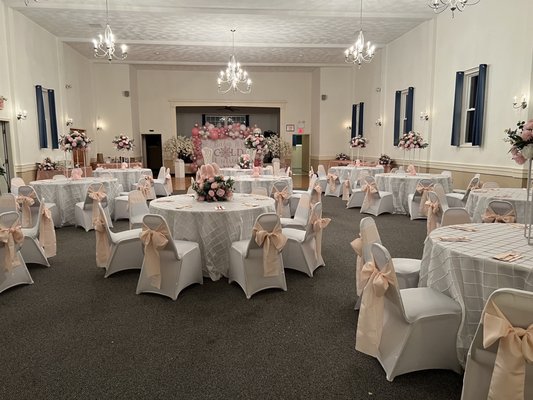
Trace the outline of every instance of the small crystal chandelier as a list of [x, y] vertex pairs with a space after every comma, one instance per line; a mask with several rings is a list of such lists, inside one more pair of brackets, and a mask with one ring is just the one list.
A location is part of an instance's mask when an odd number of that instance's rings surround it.
[[220, 71], [217, 81], [218, 85], [218, 93], [223, 94], [227, 93], [231, 90], [245, 94], [251, 93], [251, 88], [252, 82], [245, 70], [241, 68], [240, 63], [236, 62], [235, 53], [234, 38], [236, 29], [232, 29], [233, 43], [233, 48], [231, 56], [226, 68], [225, 71]]
[[109, 24], [108, 7], [108, 1], [106, 0], [106, 25], [103, 37], [100, 33], [98, 40], [93, 38], [94, 57], [99, 58], [107, 58], [110, 63], [113, 58], [120, 60], [124, 60], [127, 56], [127, 46], [124, 44], [121, 45], [121, 54], [115, 54], [115, 40], [114, 35]]
[[[26, 6], [28, 6], [30, 2], [30, 0], [24, 0]], [[32, 0], [35, 2], [39, 2], [39, 0]]]
[[360, 69], [362, 62], [369, 63], [373, 58], [375, 50], [375, 46], [371, 45], [370, 41], [366, 43], [366, 50], [364, 49], [365, 45], [365, 41], [362, 26], [362, 0], [361, 0], [360, 15], [360, 29], [355, 44], [348, 49], [345, 50], [345, 62], [349, 63], [358, 64]]
[[441, 13], [449, 7], [452, 12], [452, 19], [454, 16], [454, 12], [457, 10], [462, 12], [466, 6], [475, 5], [481, 0], [428, 0], [428, 6], [433, 9], [435, 13]]

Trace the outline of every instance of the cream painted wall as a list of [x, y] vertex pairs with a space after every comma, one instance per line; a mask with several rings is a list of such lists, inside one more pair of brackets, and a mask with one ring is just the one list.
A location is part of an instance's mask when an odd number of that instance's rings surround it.
[[8, 99], [5, 103], [4, 109], [0, 111], [0, 119], [7, 120], [11, 122], [16, 121], [14, 114], [15, 113], [13, 105], [14, 101], [11, 92], [11, 83], [9, 70], [7, 37], [9, 33], [6, 16], [7, 8], [4, 4], [3, 0], [0, 0], [0, 75], [3, 79], [0, 79], [0, 95]]
[[[321, 75], [320, 68], [316, 68], [312, 73], [312, 77], [311, 102], [312, 111], [311, 122], [312, 126], [320, 127], [321, 114], [320, 113], [321, 102], [320, 98], [321, 92]], [[314, 134], [316, 135], [311, 135], [310, 140], [311, 144], [310, 145], [311, 158], [315, 159], [319, 159], [320, 155], [320, 139], [318, 134]], [[316, 168], [316, 164], [314, 167]]]

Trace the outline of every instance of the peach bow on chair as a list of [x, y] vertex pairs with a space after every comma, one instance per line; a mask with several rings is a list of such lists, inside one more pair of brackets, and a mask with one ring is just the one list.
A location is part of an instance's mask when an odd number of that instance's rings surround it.
[[128, 168], [128, 164], [126, 162], [122, 162], [121, 165], [121, 169], [126, 169]]
[[283, 215], [283, 209], [285, 202], [289, 199], [290, 195], [287, 187], [284, 187], [280, 192], [274, 185], [273, 190], [273, 196], [276, 202], [276, 212], [278, 216], [282, 217]]
[[253, 232], [255, 237], [255, 241], [263, 250], [263, 261], [264, 277], [279, 276], [282, 268], [281, 266], [279, 253], [281, 252], [287, 241], [286, 236], [282, 234], [282, 230], [279, 221], [271, 232], [266, 231], [257, 221], [253, 228]]
[[219, 175], [220, 173], [220, 168], [218, 164], [214, 162], [212, 163], [211, 164], [211, 165], [213, 169], [214, 175]]
[[336, 181], [338, 178], [338, 176], [334, 174], [328, 174], [327, 177], [328, 184], [330, 192], [335, 192], [336, 188]]
[[351, 192], [351, 185], [349, 180], [345, 180], [343, 184], [343, 187], [342, 200], [347, 201], [349, 200]]
[[321, 202], [321, 198], [322, 190], [321, 186], [318, 184], [313, 188], [311, 195], [310, 207], [319, 202]]
[[169, 192], [170, 194], [173, 192], [172, 179], [172, 178], [168, 168], [165, 177], [165, 181], [164, 185], [168, 194]]
[[52, 218], [51, 212], [43, 203], [42, 207], [42, 211], [40, 216], [39, 235], [39, 244], [43, 247], [45, 255], [47, 258], [55, 256], [57, 251], [56, 239], [56, 235]]
[[34, 197], [19, 195], [16, 200], [17, 200], [17, 204], [21, 207], [22, 213], [22, 225], [25, 229], [33, 226], [32, 222], [32, 218], [31, 207], [35, 202]]
[[0, 226], [0, 242], [4, 243], [6, 247], [4, 264], [5, 264], [4, 268], [8, 273], [16, 266], [20, 265], [20, 262], [17, 256], [17, 252], [15, 246], [23, 242], [24, 240], [24, 235], [22, 229], [20, 225], [18, 225], [18, 220], [10, 227]]
[[331, 221], [331, 219], [329, 218], [317, 218], [312, 222], [313, 226], [313, 230], [315, 234], [315, 254], [318, 260], [321, 256], [322, 234], [323, 229], [327, 227]]
[[141, 192], [145, 198], [145, 199], [149, 199], [151, 196], [151, 188], [152, 188], [151, 184], [147, 181], [145, 180], [143, 184], [138, 186], [138, 190], [142, 191]]
[[378, 355], [378, 350], [381, 339], [383, 324], [384, 302], [384, 295], [390, 285], [398, 287], [396, 275], [391, 260], [381, 271], [376, 267], [375, 263], [372, 261], [364, 264], [360, 274], [362, 283], [364, 286], [356, 334], [356, 350], [375, 357]]
[[356, 292], [358, 296], [360, 296], [365, 286], [361, 284], [361, 280], [360, 276], [363, 265], [363, 242], [361, 237], [357, 237], [359, 238], [354, 239], [350, 244], [352, 248], [357, 255], [355, 275], [356, 275]]
[[262, 168], [260, 167], [253, 167], [253, 171], [252, 176], [254, 177], [258, 177], [262, 174], [261, 173]]
[[362, 207], [360, 208], [364, 209], [368, 208], [374, 201], [374, 194], [379, 193], [379, 191], [375, 182], [369, 183], [365, 182], [364, 186], [361, 189], [365, 194], [363, 201]]
[[413, 176], [417, 174], [416, 168], [413, 164], [409, 164], [406, 170], [406, 171], [409, 175], [413, 175]]
[[109, 239], [106, 230], [106, 223], [104, 219], [99, 212], [98, 216], [93, 219], [93, 224], [96, 234], [96, 261], [97, 267], [106, 268], [110, 253], [110, 248]]
[[95, 220], [98, 216], [99, 214], [98, 205], [101, 201], [107, 197], [107, 195], [103, 187], [103, 185], [102, 185], [97, 189], [99, 190], [95, 190], [90, 187], [88, 190], [88, 195], [93, 201], [92, 210], [93, 208], [92, 215], [92, 219]]
[[520, 327], [514, 327], [491, 299], [486, 307], [483, 317], [483, 347], [487, 348], [499, 340], [498, 348], [490, 385], [488, 397], [489, 400], [497, 400], [501, 399], [510, 400], [524, 400], [524, 389], [526, 373], [526, 363], [533, 363], [533, 324], [524, 329]]
[[428, 196], [427, 192], [433, 190], [433, 184], [426, 186], [419, 183], [418, 183], [416, 187], [416, 192], [420, 194], [421, 194], [420, 204], [419, 209], [419, 213], [423, 215], [427, 215], [427, 210], [426, 201], [428, 200]]
[[163, 249], [168, 244], [168, 240], [166, 236], [168, 232], [163, 224], [154, 230], [150, 229], [147, 225], [143, 224], [140, 238], [145, 250], [144, 263], [146, 267], [147, 274], [151, 282], [150, 284], [158, 289], [161, 289], [161, 276], [160, 257], [159, 250]]
[[439, 220], [438, 216], [441, 209], [439, 201], [432, 202], [429, 198], [425, 203], [427, 210], [427, 233], [428, 235], [435, 229], [439, 226]]
[[482, 221], [485, 223], [516, 223], [516, 214], [514, 210], [510, 210], [510, 211], [503, 215], [495, 213], [493, 209], [488, 206], [485, 212], [482, 217]]
[[308, 176], [310, 177], [314, 176], [315, 173], [313, 168], [311, 165], [310, 170]]

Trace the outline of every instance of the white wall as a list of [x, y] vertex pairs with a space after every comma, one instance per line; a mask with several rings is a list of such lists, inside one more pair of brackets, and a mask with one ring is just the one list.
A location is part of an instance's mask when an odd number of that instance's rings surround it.
[[0, 75], [3, 79], [0, 79], [0, 95], [8, 99], [5, 103], [4, 109], [0, 111], [0, 119], [7, 120], [12, 122], [14, 118], [13, 98], [11, 92], [11, 82], [9, 70], [7, 37], [9, 34], [6, 15], [7, 9], [2, 0], [0, 0]]

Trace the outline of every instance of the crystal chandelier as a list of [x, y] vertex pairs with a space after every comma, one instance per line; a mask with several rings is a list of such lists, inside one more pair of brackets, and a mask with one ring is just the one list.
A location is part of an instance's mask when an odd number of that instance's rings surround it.
[[428, 0], [428, 6], [433, 9], [435, 13], [441, 13], [449, 7], [452, 12], [452, 19], [456, 10], [457, 10], [462, 12], [466, 6], [475, 5], [481, 0]]
[[109, 24], [108, 7], [108, 1], [106, 0], [106, 25], [103, 37], [100, 33], [98, 40], [93, 38], [94, 53], [94, 57], [99, 58], [107, 58], [110, 63], [113, 58], [120, 60], [124, 60], [127, 56], [127, 46], [123, 43], [120, 48], [121, 52], [120, 54], [115, 54], [115, 40], [114, 35]]
[[217, 81], [218, 85], [218, 93], [223, 94], [227, 93], [231, 90], [245, 94], [251, 93], [251, 88], [252, 82], [245, 70], [241, 68], [240, 63], [236, 62], [235, 53], [234, 38], [236, 29], [232, 29], [233, 43], [233, 50], [226, 68], [225, 71], [220, 71]]
[[[24, 0], [26, 6], [28, 6], [30, 2], [30, 0]], [[39, 0], [32, 0], [35, 2], [39, 2]]]
[[362, 62], [369, 63], [373, 58], [375, 49], [375, 45], [371, 45], [370, 41], [366, 43], [366, 50], [365, 47], [365, 41], [362, 26], [362, 0], [361, 0], [360, 15], [360, 29], [355, 44], [348, 49], [345, 50], [345, 62], [349, 63], [358, 64], [360, 69]]

